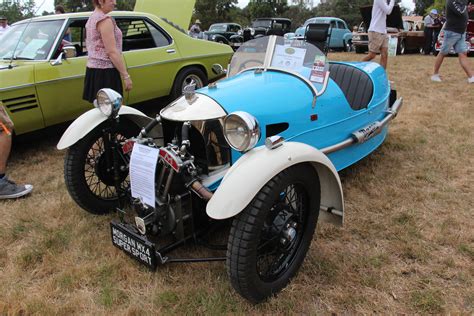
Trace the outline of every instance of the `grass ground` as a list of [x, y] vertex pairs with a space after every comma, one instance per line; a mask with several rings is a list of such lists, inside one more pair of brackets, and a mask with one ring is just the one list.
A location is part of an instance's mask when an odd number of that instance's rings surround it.
[[[407, 55], [390, 59], [388, 74], [405, 102], [404, 108], [392, 125], [386, 142], [370, 156], [341, 173], [346, 203], [345, 227], [341, 228], [321, 224], [307, 257], [298, 275], [281, 294], [265, 303], [255, 306], [241, 299], [229, 285], [224, 263], [173, 264], [161, 267], [155, 274], [147, 271], [111, 245], [108, 223], [113, 216], [91, 216], [77, 207], [67, 194], [63, 179], [63, 152], [57, 151], [54, 146], [60, 136], [52, 136], [17, 145], [10, 160], [9, 172], [15, 180], [32, 182], [36, 187], [30, 198], [0, 202], [0, 314], [116, 314], [133, 315], [156, 314], [244, 314], [390, 313], [451, 313], [472, 314], [474, 310], [474, 130], [474, 85], [469, 86], [455, 58], [447, 58], [442, 69], [443, 83], [433, 83], [428, 80], [435, 59], [425, 56]], [[362, 55], [335, 53], [329, 57], [339, 60], [361, 59]]]

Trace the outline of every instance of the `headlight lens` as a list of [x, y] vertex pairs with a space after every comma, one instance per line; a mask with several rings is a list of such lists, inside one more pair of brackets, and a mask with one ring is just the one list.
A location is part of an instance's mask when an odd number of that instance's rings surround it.
[[238, 151], [244, 152], [254, 148], [260, 138], [261, 134], [260, 128], [258, 122], [255, 117], [245, 112], [238, 111], [230, 114], [225, 118], [224, 123], [224, 133], [226, 140], [230, 146], [234, 149]]
[[110, 117], [111, 116], [115, 116], [118, 112], [121, 106], [123, 98], [119, 93], [109, 88], [105, 88], [98, 91], [96, 100], [94, 101], [94, 105], [106, 116]]

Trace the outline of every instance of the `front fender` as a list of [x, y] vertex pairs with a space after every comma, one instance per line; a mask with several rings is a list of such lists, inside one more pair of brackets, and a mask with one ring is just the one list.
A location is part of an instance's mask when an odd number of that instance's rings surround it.
[[345, 35], [344, 33], [343, 39], [346, 43], [350, 40], [352, 40], [352, 33], [346, 33]]
[[[56, 146], [60, 150], [65, 149], [73, 145], [82, 138], [103, 122], [109, 119], [96, 108], [94, 108], [80, 115], [67, 129]], [[126, 117], [140, 127], [146, 126], [151, 119], [139, 110], [126, 106], [122, 106], [119, 112], [119, 116]]]
[[220, 185], [208, 203], [206, 210], [209, 217], [216, 219], [224, 219], [232, 217], [240, 213], [252, 200], [263, 186], [281, 171], [299, 163], [310, 163], [315, 169], [319, 176], [321, 192], [321, 210], [319, 218], [324, 221], [328, 221], [339, 225], [343, 225], [343, 215], [344, 207], [342, 187], [337, 171], [325, 154], [313, 147], [302, 143], [294, 142], [286, 142], [281, 146], [271, 150], [262, 145], [246, 153], [232, 166], [223, 179]]

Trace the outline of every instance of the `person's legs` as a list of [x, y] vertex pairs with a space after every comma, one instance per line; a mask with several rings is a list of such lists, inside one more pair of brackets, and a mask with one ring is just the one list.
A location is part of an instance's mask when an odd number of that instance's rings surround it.
[[439, 71], [444, 59], [446, 55], [440, 52], [437, 56], [435, 60], [434, 69], [434, 75], [439, 75]]
[[469, 78], [470, 78], [474, 77], [474, 72], [470, 66], [469, 61], [467, 55], [467, 53], [458, 53], [458, 56], [459, 62], [461, 66]]
[[432, 29], [430, 28], [425, 28], [424, 33], [425, 44], [424, 45], [424, 53], [425, 55], [429, 55], [431, 51], [432, 39]]
[[33, 186], [28, 184], [24, 185], [16, 185], [13, 181], [9, 180], [5, 174], [6, 170], [6, 166], [8, 158], [11, 148], [11, 136], [3, 132], [0, 132], [0, 195], [0, 199], [8, 199], [17, 198], [28, 194], [33, 190]]
[[364, 61], [369, 61], [373, 60], [376, 56], [376, 53], [371, 52], [369, 51], [367, 56], [366, 56], [361, 60]]
[[0, 132], [0, 175], [5, 174], [7, 161], [10, 153], [11, 147], [11, 136], [3, 132]]

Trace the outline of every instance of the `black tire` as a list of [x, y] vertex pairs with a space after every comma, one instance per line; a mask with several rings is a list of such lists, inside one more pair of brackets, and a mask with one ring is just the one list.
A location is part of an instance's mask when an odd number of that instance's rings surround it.
[[[299, 164], [281, 172], [270, 180], [257, 194], [250, 204], [238, 215], [234, 218], [229, 237], [227, 252], [227, 269], [232, 285], [239, 294], [253, 303], [259, 303], [277, 293], [286, 286], [301, 266], [311, 242], [316, 227], [320, 205], [320, 191], [319, 180], [314, 168], [306, 164]], [[277, 260], [272, 261], [272, 254]]]
[[192, 83], [193, 79], [196, 84], [196, 89], [201, 88], [208, 85], [208, 79], [205, 73], [201, 69], [197, 67], [192, 66], [183, 69], [179, 72], [175, 79], [172, 89], [171, 94], [172, 98], [175, 99], [179, 97], [183, 94], [183, 89], [185, 85]]
[[[118, 199], [115, 188], [112, 171], [107, 171], [104, 167], [105, 163], [104, 138], [103, 129], [107, 127], [108, 122], [104, 122], [97, 127], [75, 144], [69, 148], [65, 156], [64, 169], [65, 184], [68, 191], [73, 200], [82, 208], [88, 212], [95, 214], [105, 214], [115, 209], [118, 205]], [[137, 135], [140, 129], [128, 120], [122, 118], [120, 128], [119, 126], [117, 136], [121, 140]], [[128, 168], [121, 171], [121, 180], [123, 187], [128, 186]], [[120, 166], [127, 164], [126, 157], [121, 156]]]
[[352, 50], [352, 41], [350, 40], [346, 43], [347, 42], [343, 41], [344, 48], [342, 49], [346, 52], [351, 52]]
[[359, 46], [355, 46], [355, 51], [357, 54], [361, 54], [365, 52], [365, 49], [364, 48]]

